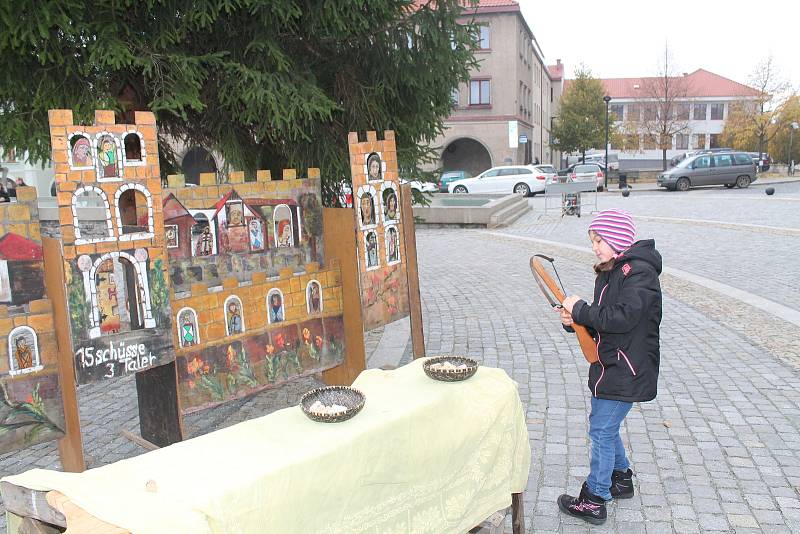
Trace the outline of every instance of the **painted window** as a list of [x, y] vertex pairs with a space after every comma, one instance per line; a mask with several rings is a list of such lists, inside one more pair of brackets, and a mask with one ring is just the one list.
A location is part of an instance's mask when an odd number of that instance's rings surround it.
[[198, 328], [197, 313], [191, 308], [186, 307], [181, 309], [177, 315], [177, 323], [179, 341], [180, 347], [184, 347], [196, 345], [200, 343]]
[[401, 262], [400, 253], [400, 246], [399, 233], [396, 226], [387, 226], [385, 233], [385, 241], [387, 264], [391, 265], [399, 263]]
[[192, 239], [192, 255], [198, 257], [215, 255], [217, 252], [216, 245], [216, 241], [213, 229], [210, 224], [207, 216], [201, 212], [194, 214], [195, 223], [192, 227], [191, 231]]
[[35, 372], [43, 368], [40, 361], [37, 336], [34, 330], [27, 326], [20, 326], [15, 328], [9, 333], [8, 340], [9, 374], [14, 375]]
[[224, 304], [226, 324], [226, 332], [228, 336], [239, 334], [245, 332], [245, 326], [242, 303], [240, 299], [235, 295], [231, 295], [226, 299]]
[[75, 239], [77, 243], [110, 240], [114, 239], [110, 208], [106, 194], [101, 188], [90, 186], [78, 188], [73, 194], [72, 201], [72, 210]]
[[365, 254], [366, 270], [371, 270], [379, 268], [380, 264], [379, 257], [379, 250], [378, 239], [376, 231], [372, 230], [366, 232], [364, 240], [365, 246]]
[[89, 170], [94, 168], [93, 161], [91, 143], [88, 136], [81, 132], [76, 132], [71, 134], [68, 141], [69, 145], [68, 149], [69, 163], [72, 170]]
[[134, 189], [126, 190], [120, 197], [118, 207], [120, 213], [122, 234], [146, 232], [149, 230], [148, 223], [148, 217], [147, 200], [143, 193]]
[[321, 313], [323, 309], [323, 304], [322, 285], [316, 280], [312, 280], [307, 284], [306, 291], [307, 312], [310, 315]]
[[123, 162], [125, 166], [131, 166], [144, 165], [146, 162], [146, 156], [145, 145], [143, 137], [139, 132], [129, 132], [123, 137], [124, 155], [124, 160]]
[[282, 204], [275, 207], [273, 214], [273, 227], [275, 243], [276, 247], [281, 248], [294, 247], [294, 233], [291, 209], [286, 204]]
[[381, 192], [384, 220], [386, 222], [399, 220], [400, 216], [399, 209], [399, 203], [397, 191], [391, 182], [385, 182]]
[[118, 145], [116, 138], [108, 132], [102, 132], [96, 136], [97, 174], [98, 181], [104, 181], [117, 180], [122, 177], [121, 161], [121, 151]]
[[281, 322], [285, 321], [285, 314], [284, 297], [281, 291], [277, 289], [271, 289], [267, 296], [267, 302], [268, 320], [269, 324]]
[[179, 248], [179, 227], [176, 225], [165, 225], [165, 239], [167, 248]]

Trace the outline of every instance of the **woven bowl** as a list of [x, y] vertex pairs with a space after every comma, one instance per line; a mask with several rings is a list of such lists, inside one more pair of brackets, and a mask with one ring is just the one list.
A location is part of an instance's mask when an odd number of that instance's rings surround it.
[[[365, 397], [363, 393], [356, 389], [344, 386], [329, 386], [314, 389], [304, 394], [301, 399], [300, 403], [303, 413], [311, 419], [318, 422], [333, 423], [341, 422], [349, 419], [356, 415], [363, 407], [365, 403]], [[347, 407], [347, 411], [337, 414], [324, 414], [310, 411], [310, 407], [318, 400], [323, 404], [329, 406], [336, 404]]]
[[[476, 372], [479, 365], [477, 361], [470, 358], [458, 356], [436, 356], [428, 359], [423, 363], [423, 369], [427, 376], [435, 380], [450, 382], [463, 381], [473, 376]], [[456, 366], [463, 365], [467, 366], [463, 369], [431, 369], [431, 366], [437, 363], [444, 363], [448, 362]]]

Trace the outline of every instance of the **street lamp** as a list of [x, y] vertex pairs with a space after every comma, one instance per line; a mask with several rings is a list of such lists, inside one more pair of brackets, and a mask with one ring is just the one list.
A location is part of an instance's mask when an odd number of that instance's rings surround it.
[[608, 179], [609, 169], [608, 156], [609, 134], [609, 102], [613, 99], [608, 95], [606, 95], [602, 98], [606, 105], [605, 130], [605, 159], [604, 161], [605, 165], [604, 190], [608, 191]]
[[787, 165], [790, 172], [789, 174], [793, 176], [794, 172], [794, 165], [792, 165], [792, 150], [793, 134], [794, 130], [800, 128], [800, 124], [797, 122], [792, 122], [790, 125], [790, 136], [788, 154], [787, 161]]

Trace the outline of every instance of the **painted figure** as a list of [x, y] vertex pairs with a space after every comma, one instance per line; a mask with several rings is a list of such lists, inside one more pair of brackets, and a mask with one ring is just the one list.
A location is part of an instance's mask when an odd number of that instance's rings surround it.
[[282, 299], [280, 293], [275, 292], [270, 295], [269, 300], [269, 322], [272, 323], [280, 322], [284, 320], [284, 317]]
[[249, 235], [250, 245], [252, 250], [262, 250], [264, 246], [262, 229], [260, 221], [257, 219], [252, 219], [249, 224]]
[[395, 262], [399, 260], [398, 249], [398, 231], [394, 228], [390, 228], [387, 230], [388, 234], [388, 239], [387, 262]]
[[320, 285], [317, 283], [313, 282], [309, 284], [308, 293], [307, 297], [309, 305], [309, 312], [313, 314], [314, 313], [319, 313], [321, 310], [321, 294]]
[[242, 333], [242, 321], [238, 302], [232, 301], [228, 304], [229, 318], [229, 335], [232, 335]]
[[84, 137], [79, 137], [76, 141], [72, 148], [72, 153], [73, 165], [82, 167], [87, 166], [91, 166], [91, 146], [89, 140]]
[[227, 226], [231, 227], [234, 226], [240, 226], [244, 224], [244, 221], [242, 204], [237, 202], [238, 203], [228, 203], [226, 206], [227, 214]]
[[116, 281], [113, 271], [113, 264], [110, 259], [107, 264], [103, 266], [103, 271], [98, 275], [97, 288], [98, 305], [100, 316], [100, 327], [102, 333], [115, 333], [120, 331], [121, 325], [121, 319], [120, 315]]
[[202, 233], [198, 239], [196, 245], [196, 256], [207, 256], [212, 255], [213, 251], [213, 237], [211, 233], [210, 226], [206, 225], [203, 229]]
[[292, 235], [291, 221], [284, 219], [277, 222], [278, 236], [278, 247], [283, 248], [287, 248], [292, 246]]
[[398, 203], [397, 196], [394, 190], [390, 188], [386, 188], [383, 193], [384, 199], [384, 212], [386, 220], [397, 220]]
[[373, 181], [381, 179], [381, 168], [382, 166], [380, 156], [374, 153], [369, 156], [367, 161], [368, 175], [368, 180]]
[[23, 336], [18, 336], [15, 341], [16, 346], [15, 351], [15, 357], [19, 370], [26, 369], [33, 367], [33, 356], [31, 347], [28, 344], [27, 339]]
[[374, 206], [372, 194], [368, 193], [364, 193], [360, 200], [361, 216], [362, 222], [362, 226], [374, 225], [376, 223]]
[[183, 323], [181, 326], [181, 334], [182, 346], [191, 346], [196, 344], [196, 337], [194, 325], [189, 313], [183, 315]]
[[116, 146], [112, 139], [106, 136], [100, 139], [100, 149], [98, 152], [98, 157], [102, 166], [102, 174], [104, 178], [115, 177], [117, 176], [117, 169]]
[[367, 257], [367, 267], [369, 268], [378, 266], [379, 262], [378, 258], [378, 254], [377, 235], [375, 232], [369, 232], [366, 239]]

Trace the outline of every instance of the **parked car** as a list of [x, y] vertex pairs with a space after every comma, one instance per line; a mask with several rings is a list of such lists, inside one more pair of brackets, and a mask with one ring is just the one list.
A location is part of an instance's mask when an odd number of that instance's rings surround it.
[[422, 193], [434, 193], [438, 191], [438, 185], [433, 182], [414, 180], [410, 181], [402, 178], [400, 180], [401, 184], [410, 184], [411, 188], [418, 191]]
[[556, 169], [551, 165], [545, 164], [534, 165], [538, 172], [545, 176], [545, 184], [555, 181], [558, 175]]
[[[566, 168], [559, 170], [558, 173], [559, 176], [569, 176], [574, 171], [575, 167], [583, 164], [579, 163], [575, 163]], [[592, 163], [592, 165], [597, 165], [605, 174], [606, 170], [605, 165], [602, 163]]]
[[688, 157], [694, 156], [702, 154], [710, 154], [726, 152], [734, 152], [734, 149], [730, 148], [711, 148], [707, 149], [697, 149], [685, 152], [678, 155], [670, 159], [670, 166], [673, 167]]
[[546, 179], [546, 173], [541, 172], [534, 165], [519, 165], [517, 166], [500, 166], [489, 169], [480, 174], [476, 177], [459, 180], [449, 183], [448, 188], [449, 193], [514, 193], [521, 194], [526, 196], [544, 192]]
[[447, 171], [443, 172], [438, 183], [438, 188], [439, 192], [448, 192], [448, 186], [451, 182], [471, 177], [470, 173], [466, 171]]
[[599, 154], [595, 154], [587, 155], [583, 162], [587, 164], [590, 163], [594, 163], [602, 165], [604, 169], [607, 167], [612, 171], [619, 171], [619, 160], [617, 154], [608, 154], [608, 161], [609, 159], [608, 165], [606, 165], [605, 156], [604, 152]]
[[755, 165], [748, 153], [731, 151], [727, 152], [709, 154], [705, 153], [689, 157], [680, 162], [677, 166], [658, 176], [657, 185], [672, 190], [686, 191], [694, 186], [717, 185], [723, 185], [728, 188], [738, 187], [745, 188], [755, 181], [757, 177]]
[[605, 175], [602, 167], [598, 164], [594, 163], [582, 164], [575, 165], [569, 174], [569, 179], [574, 182], [579, 181], [590, 181], [595, 180], [597, 191], [603, 191], [605, 179]]
[[759, 152], [748, 152], [748, 155], [750, 155], [753, 161], [757, 166], [759, 172], [764, 172], [768, 171], [770, 167], [772, 162], [771, 158], [768, 153], [764, 152], [761, 155], [761, 159], [759, 159]]

